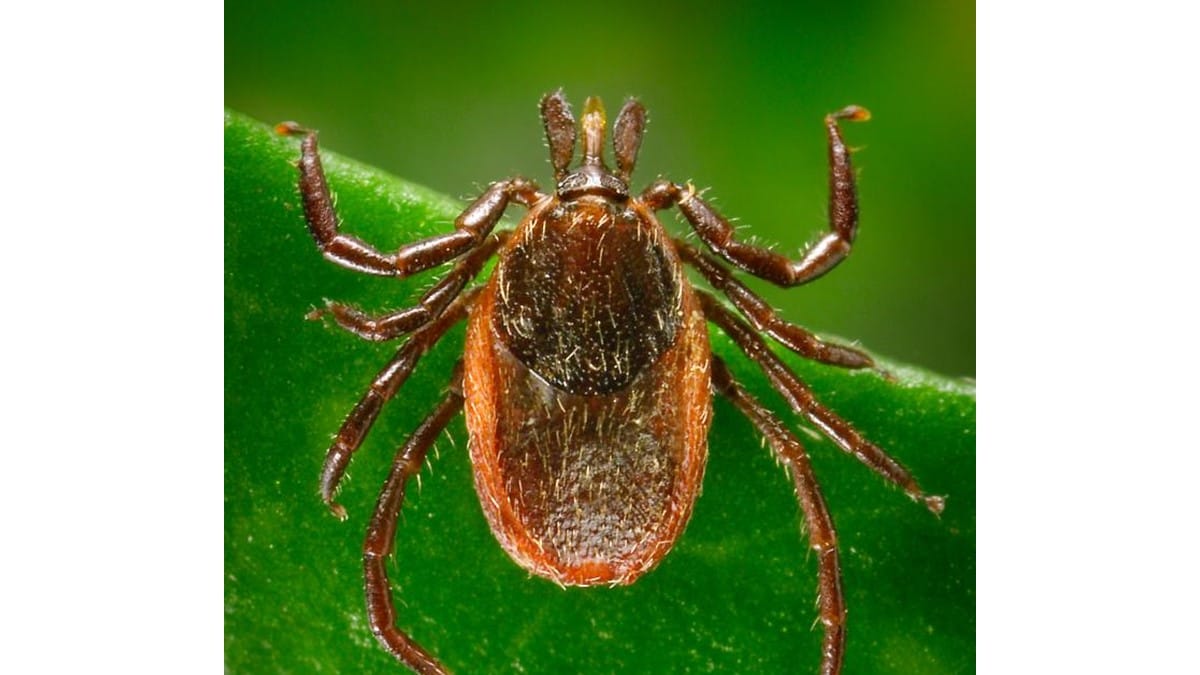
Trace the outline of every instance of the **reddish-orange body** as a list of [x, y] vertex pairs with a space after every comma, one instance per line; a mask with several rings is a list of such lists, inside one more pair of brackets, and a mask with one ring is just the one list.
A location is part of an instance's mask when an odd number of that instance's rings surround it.
[[706, 321], [669, 239], [652, 213], [635, 200], [585, 194], [574, 199], [551, 197], [534, 207], [509, 241], [470, 318], [464, 367], [466, 416], [476, 488], [492, 530], [508, 554], [525, 569], [563, 585], [628, 584], [659, 562], [684, 529], [699, 491], [707, 454], [706, 437], [711, 416], [710, 357]]

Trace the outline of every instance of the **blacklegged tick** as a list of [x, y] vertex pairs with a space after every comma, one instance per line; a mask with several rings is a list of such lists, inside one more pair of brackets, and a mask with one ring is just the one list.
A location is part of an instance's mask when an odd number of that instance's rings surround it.
[[[730, 224], [688, 186], [660, 179], [637, 196], [628, 187], [645, 126], [645, 108], [633, 99], [624, 104], [613, 130], [614, 171], [602, 159], [606, 120], [600, 100], [589, 97], [583, 112], [583, 161], [572, 171], [577, 123], [560, 91], [540, 101], [557, 187], [548, 195], [520, 176], [494, 183], [456, 219], [454, 230], [385, 253], [341, 231], [320, 161], [316, 133], [289, 122], [278, 126], [280, 133], [303, 135], [299, 185], [309, 230], [326, 258], [351, 270], [400, 278], [456, 260], [456, 264], [415, 306], [375, 318], [336, 301], [309, 316], [329, 315], [345, 329], [374, 342], [409, 336], [346, 419], [327, 453], [321, 477], [322, 498], [340, 519], [347, 514], [333, 498], [347, 465], [386, 402], [394, 396], [425, 352], [459, 321], [468, 320], [465, 354], [454, 369], [448, 392], [399, 450], [370, 522], [363, 550], [368, 618], [376, 638], [402, 663], [418, 673], [445, 673], [438, 661], [398, 627], [386, 568], [407, 479], [417, 473], [432, 442], [464, 407], [475, 485], [483, 511], [499, 543], [519, 566], [566, 587], [629, 584], [662, 561], [688, 522], [705, 470], [712, 390], [725, 396], [760, 430], [791, 475], [818, 562], [819, 618], [825, 629], [820, 673], [840, 673], [845, 651], [845, 609], [834, 527], [804, 448], [787, 426], [742, 388], [709, 346], [707, 324], [713, 322], [762, 370], [791, 406], [843, 449], [938, 514], [945, 501], [925, 494], [908, 471], [822, 404], [768, 347], [764, 334], [804, 357], [845, 368], [871, 368], [873, 360], [861, 350], [828, 342], [785, 320], [737, 279], [720, 259], [666, 233], [654, 212], [677, 205], [708, 249], [740, 269], [784, 287], [807, 283], [828, 272], [848, 255], [857, 230], [858, 212], [854, 173], [838, 122], [867, 120], [867, 110], [851, 105], [824, 118], [829, 145], [831, 230], [797, 261], [737, 240]], [[511, 201], [530, 209], [513, 231], [492, 231]], [[692, 286], [683, 273], [687, 263], [738, 310], [730, 311], [710, 293]], [[491, 256], [499, 256], [494, 272], [484, 285], [467, 288]]]

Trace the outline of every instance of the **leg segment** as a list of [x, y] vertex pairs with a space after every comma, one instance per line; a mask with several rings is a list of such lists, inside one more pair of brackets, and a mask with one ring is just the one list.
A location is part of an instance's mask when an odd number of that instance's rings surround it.
[[328, 312], [340, 326], [364, 339], [372, 341], [385, 341], [395, 339], [424, 325], [440, 314], [448, 305], [477, 274], [486, 262], [509, 237], [510, 231], [495, 232], [465, 257], [440, 281], [422, 296], [418, 304], [381, 317], [372, 317], [349, 305], [331, 301], [326, 301], [326, 308], [313, 310], [306, 317], [310, 319], [319, 319]]
[[544, 197], [534, 183], [518, 177], [494, 183], [455, 220], [455, 230], [406, 245], [391, 254], [385, 254], [354, 236], [339, 232], [337, 216], [320, 160], [316, 133], [286, 121], [275, 128], [281, 133], [306, 136], [301, 143], [302, 155], [298, 165], [300, 172], [299, 186], [310, 232], [326, 258], [347, 268], [371, 274], [404, 277], [444, 263], [466, 252], [483, 241], [501, 217], [511, 200], [529, 207]]
[[716, 391], [727, 397], [759, 430], [792, 475], [798, 500], [808, 526], [810, 545], [818, 557], [818, 603], [820, 620], [824, 627], [824, 639], [820, 675], [834, 675], [840, 673], [845, 651], [845, 619], [846, 613], [834, 526], [805, 450], [797, 438], [764, 406], [741, 388], [720, 358], [714, 356], [712, 360], [712, 380]]
[[366, 434], [373, 425], [385, 403], [392, 398], [411, 373], [424, 353], [444, 335], [449, 328], [465, 317], [469, 306], [478, 295], [478, 290], [472, 290], [458, 299], [434, 320], [416, 331], [376, 377], [368, 390], [343, 423], [326, 455], [322, 471], [320, 486], [322, 497], [335, 516], [344, 520], [347, 516], [345, 508], [332, 499], [354, 452], [358, 450]]
[[368, 530], [363, 549], [365, 578], [365, 591], [369, 623], [375, 636], [390, 653], [405, 665], [417, 673], [444, 675], [446, 671], [437, 660], [395, 625], [396, 613], [386, 569], [386, 559], [393, 554], [397, 520], [403, 503], [407, 478], [419, 472], [428, 450], [453, 417], [463, 409], [461, 360], [456, 368], [451, 390], [398, 451], [391, 471], [377, 502]]
[[700, 272], [714, 288], [722, 292], [752, 324], [756, 330], [764, 332], [801, 356], [824, 363], [850, 368], [863, 368], [875, 366], [869, 355], [851, 347], [825, 342], [801, 327], [785, 321], [764, 301], [732, 275], [719, 261], [678, 238], [674, 243], [683, 261], [690, 264]]
[[829, 143], [831, 232], [809, 248], [800, 260], [794, 261], [764, 248], [737, 241], [732, 225], [696, 194], [693, 185], [685, 186], [661, 180], [650, 186], [641, 196], [644, 203], [656, 210], [677, 205], [707, 246], [733, 264], [759, 277], [785, 287], [806, 283], [828, 272], [849, 254], [857, 230], [858, 210], [854, 175], [849, 152], [843, 141], [837, 121], [843, 119], [861, 121], [869, 118], [869, 113], [861, 107], [851, 106], [826, 116], [825, 121]]
[[934, 514], [940, 514], [944, 507], [944, 497], [926, 495], [910, 472], [880, 448], [870, 442], [848, 423], [819, 402], [808, 388], [769, 348], [760, 336], [747, 325], [726, 309], [709, 293], [697, 292], [706, 317], [718, 325], [738, 345], [740, 349], [763, 369], [775, 389], [785, 397], [792, 409], [815, 425], [844, 451], [854, 456], [884, 478], [902, 488], [912, 499], [922, 502]]

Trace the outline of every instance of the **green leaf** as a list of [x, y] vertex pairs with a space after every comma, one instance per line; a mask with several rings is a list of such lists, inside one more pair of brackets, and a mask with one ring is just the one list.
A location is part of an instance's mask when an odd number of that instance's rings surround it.
[[[225, 657], [228, 672], [395, 672], [401, 670], [375, 642], [365, 621], [360, 552], [365, 526], [395, 449], [437, 401], [464, 341], [461, 326], [431, 352], [383, 415], [353, 462], [341, 498], [351, 515], [345, 523], [332, 518], [316, 493], [319, 469], [331, 436], [395, 346], [366, 343], [339, 329], [303, 318], [327, 296], [377, 311], [409, 305], [439, 271], [403, 281], [362, 276], [324, 261], [306, 231], [296, 184], [299, 143], [235, 113], [225, 113], [226, 268]], [[491, 535], [475, 496], [461, 418], [453, 423], [405, 506], [390, 570], [402, 626], [456, 672], [813, 672], [819, 660], [821, 630], [814, 626], [816, 573], [790, 482], [748, 422], [723, 400], [717, 400], [705, 486], [688, 529], [660, 566], [627, 588], [565, 589], [526, 574], [506, 557]], [[846, 673], [960, 673], [974, 671], [975, 399], [973, 386], [884, 361], [897, 380], [817, 365], [780, 352], [823, 400], [915, 472], [928, 492], [949, 495], [944, 515], [938, 519], [828, 442], [804, 430], [760, 372], [714, 329], [713, 346], [750, 390], [792, 424], [808, 448], [839, 532], [849, 614]], [[345, 229], [385, 249], [449, 228], [463, 204], [324, 151], [325, 164]]]

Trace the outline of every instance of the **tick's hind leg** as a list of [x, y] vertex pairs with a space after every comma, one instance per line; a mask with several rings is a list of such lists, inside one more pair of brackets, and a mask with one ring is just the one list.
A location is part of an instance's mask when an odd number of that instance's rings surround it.
[[756, 330], [766, 333], [801, 356], [824, 363], [850, 368], [864, 368], [874, 366], [874, 361], [866, 353], [851, 347], [823, 341], [803, 328], [783, 320], [770, 305], [738, 280], [719, 261], [678, 238], [674, 243], [683, 261], [691, 265], [701, 273], [714, 288], [722, 292], [746, 318], [750, 320]]
[[809, 248], [801, 258], [794, 261], [768, 249], [736, 240], [734, 227], [704, 200], [695, 194], [695, 188], [661, 180], [656, 182], [642, 194], [641, 199], [654, 210], [677, 206], [708, 247], [743, 270], [781, 286], [794, 286], [808, 282], [828, 272], [848, 255], [857, 232], [858, 210], [854, 173], [850, 159], [850, 153], [841, 136], [838, 120], [867, 120], [870, 114], [859, 106], [849, 106], [825, 117], [829, 146], [830, 190], [829, 203], [830, 232]]
[[912, 499], [922, 502], [933, 514], [940, 514], [944, 507], [944, 497], [925, 494], [909, 471], [880, 448], [869, 441], [851, 425], [818, 401], [807, 386], [773, 353], [761, 337], [708, 293], [696, 291], [707, 318], [718, 325], [738, 346], [742, 351], [763, 369], [775, 389], [781, 393], [795, 412], [804, 416], [844, 451], [854, 456], [884, 478], [902, 488]]
[[372, 341], [385, 341], [394, 339], [413, 331], [437, 317], [478, 273], [487, 261], [511, 234], [508, 230], [494, 233], [482, 244], [457, 263], [455, 267], [421, 297], [418, 304], [380, 317], [373, 317], [352, 306], [332, 301], [326, 301], [326, 308], [313, 310], [306, 316], [310, 319], [319, 319], [328, 312], [340, 326], [364, 339]]
[[449, 392], [398, 451], [390, 473], [379, 496], [367, 533], [363, 548], [365, 580], [365, 591], [369, 624], [375, 636], [386, 649], [406, 666], [418, 673], [444, 675], [446, 671], [439, 662], [396, 625], [396, 612], [386, 568], [387, 558], [393, 554], [397, 521], [403, 503], [407, 479], [420, 471], [427, 452], [452, 418], [463, 408], [461, 360], [457, 365]]
[[309, 230], [326, 258], [347, 268], [371, 274], [403, 277], [443, 264], [479, 245], [498, 222], [511, 200], [529, 207], [544, 197], [533, 183], [523, 178], [514, 178], [494, 183], [454, 221], [455, 230], [403, 246], [391, 254], [382, 253], [371, 245], [351, 235], [339, 232], [339, 224], [331, 195], [320, 160], [316, 132], [303, 128], [293, 122], [283, 122], [275, 128], [279, 133], [304, 136], [301, 145], [302, 154], [298, 166], [300, 173], [299, 185]]
[[745, 391], [734, 379], [722, 360], [714, 356], [712, 360], [712, 379], [715, 390], [729, 399], [754, 425], [766, 439], [776, 454], [789, 470], [794, 482], [797, 496], [807, 525], [810, 545], [818, 557], [818, 603], [820, 620], [824, 628], [824, 637], [820, 670], [821, 675], [835, 675], [841, 671], [845, 648], [845, 619], [846, 613], [834, 526], [804, 448], [796, 437], [764, 406]]
[[415, 332], [373, 381], [369, 389], [345, 420], [326, 455], [322, 471], [320, 488], [323, 499], [335, 515], [342, 520], [346, 517], [346, 509], [332, 499], [353, 454], [360, 446], [366, 434], [373, 425], [385, 403], [392, 398], [411, 373], [424, 353], [444, 335], [449, 328], [465, 317], [469, 306], [479, 294], [477, 288], [460, 297], [434, 320]]

